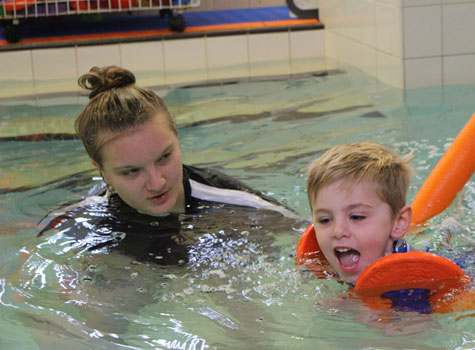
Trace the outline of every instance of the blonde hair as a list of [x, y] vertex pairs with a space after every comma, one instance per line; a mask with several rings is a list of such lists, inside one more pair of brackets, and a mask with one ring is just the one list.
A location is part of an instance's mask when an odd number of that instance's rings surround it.
[[102, 166], [100, 150], [102, 146], [98, 141], [99, 132], [107, 131], [115, 133], [129, 132], [135, 128], [158, 116], [163, 117], [173, 132], [177, 134], [176, 127], [168, 109], [162, 99], [149, 89], [140, 87], [135, 84], [136, 80], [134, 74], [123, 68], [115, 66], [108, 66], [102, 68], [94, 67], [87, 73], [81, 76], [78, 81], [79, 86], [90, 91], [88, 104], [84, 108], [75, 121], [76, 132], [82, 141], [90, 158]]
[[342, 179], [346, 179], [356, 185], [363, 180], [367, 180], [375, 184], [376, 191], [382, 200], [389, 204], [394, 217], [400, 209], [406, 205], [406, 198], [412, 173], [410, 163], [413, 157], [412, 152], [404, 156], [399, 155], [380, 145], [367, 142], [358, 142], [339, 145], [331, 148], [313, 162], [309, 168], [307, 184], [307, 191], [311, 209], [321, 187]]

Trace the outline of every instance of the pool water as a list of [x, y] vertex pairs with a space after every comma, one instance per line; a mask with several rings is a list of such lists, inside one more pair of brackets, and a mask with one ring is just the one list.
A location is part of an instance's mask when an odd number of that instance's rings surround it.
[[[251, 210], [229, 213], [229, 217], [183, 217], [184, 237], [193, 237], [188, 263], [169, 265], [141, 261], [117, 252], [91, 251], [60, 230], [52, 230], [38, 238], [37, 222], [51, 211], [84, 198], [102, 183], [79, 142], [73, 135], [73, 120], [87, 100], [84, 96], [64, 97], [44, 100], [0, 102], [0, 329], [0, 349], [289, 349], [474, 349], [475, 341], [473, 310], [448, 314], [376, 313], [351, 296], [347, 286], [333, 279], [318, 279], [304, 268], [295, 266], [293, 256], [299, 237], [309, 223], [309, 212], [305, 186], [305, 171], [311, 160], [333, 145], [364, 140], [380, 143], [400, 153], [414, 152], [415, 175], [409, 193], [410, 201], [447, 147], [475, 110], [475, 86], [436, 87], [403, 91], [391, 88], [350, 67], [343, 66], [334, 70], [291, 77], [238, 82], [231, 84], [155, 90], [169, 106], [177, 122], [185, 164], [213, 167], [236, 177], [280, 201], [299, 214], [301, 219], [293, 220], [263, 217]], [[475, 275], [474, 243], [475, 181], [473, 176], [450, 207], [408, 240], [415, 248], [442, 255], [458, 263], [471, 278]], [[89, 240], [120, 233], [97, 227]], [[100, 203], [90, 215], [103, 215]]]

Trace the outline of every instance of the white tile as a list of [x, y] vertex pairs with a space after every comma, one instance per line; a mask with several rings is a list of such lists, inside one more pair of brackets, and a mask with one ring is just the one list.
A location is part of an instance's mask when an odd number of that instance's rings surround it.
[[322, 71], [330, 69], [335, 69], [339, 67], [336, 65], [327, 58], [322, 56], [323, 57], [319, 57], [297, 58], [293, 59], [291, 63], [291, 73], [294, 74], [306, 73], [311, 72]]
[[325, 56], [324, 35], [323, 30], [311, 30], [307, 31], [298, 31], [290, 33], [290, 45], [291, 67], [292, 74], [326, 69], [325, 65], [321, 59]]
[[387, 54], [378, 51], [377, 56], [377, 78], [382, 82], [387, 85], [398, 88], [403, 89], [404, 87], [404, 79], [403, 60]]
[[120, 49], [120, 45], [105, 45], [103, 46], [81, 46], [76, 48], [78, 71], [79, 76], [83, 74], [88, 72], [93, 66], [101, 67], [113, 65], [121, 65]]
[[325, 32], [332, 31], [337, 24], [337, 20], [336, 19], [339, 13], [340, 5], [341, 0], [319, 0], [319, 18], [325, 25]]
[[317, 57], [324, 56], [324, 34], [323, 30], [307, 30], [303, 31], [290, 31], [290, 54], [292, 59], [297, 58]]
[[407, 59], [404, 63], [405, 88], [416, 88], [432, 86], [440, 86], [443, 84], [442, 69], [442, 57], [436, 57], [432, 58]]
[[389, 5], [396, 7], [401, 7], [403, 6], [404, 0], [376, 0], [375, 2], [380, 4], [384, 4]]
[[324, 34], [324, 40], [325, 56], [334, 60], [339, 61], [338, 51], [338, 47], [337, 43], [339, 39], [339, 36], [338, 36], [332, 32], [325, 29]]
[[444, 5], [449, 4], [453, 4], [468, 3], [472, 3], [475, 1], [473, 0], [441, 0], [442, 4]]
[[219, 79], [225, 79], [233, 77], [249, 77], [249, 64], [248, 41], [248, 35], [236, 35], [234, 36], [210, 37], [206, 39], [207, 60], [208, 68], [208, 78], [212, 80]]
[[375, 41], [375, 2], [372, 0], [319, 0], [319, 15], [320, 19], [325, 26], [325, 31], [331, 31], [339, 35], [373, 46]]
[[21, 51], [6, 51], [0, 53], [0, 80], [33, 80], [32, 61], [32, 54], [30, 50], [23, 50]]
[[414, 7], [421, 6], [436, 5], [441, 4], [441, 0], [403, 0], [403, 6], [406, 7]]
[[376, 46], [377, 50], [398, 58], [403, 58], [403, 49], [402, 8], [400, 7], [390, 6], [386, 4], [377, 3], [375, 8], [376, 28]]
[[78, 91], [77, 77], [78, 75], [76, 59], [76, 55], [74, 47], [65, 48], [37, 49], [32, 51], [35, 86], [36, 84], [37, 94], [59, 92], [57, 91], [65, 92], [69, 91], [74, 92]]
[[470, 54], [475, 53], [475, 1], [469, 4], [462, 4], [443, 6], [443, 51], [444, 55], [463, 54], [469, 53]]
[[441, 6], [426, 6], [422, 7], [412, 7], [404, 8], [403, 12], [404, 18], [404, 27], [403, 31], [404, 35], [404, 58], [415, 58], [439, 56], [442, 54], [441, 21]]
[[0, 53], [0, 98], [12, 97], [13, 96], [34, 95], [35, 91], [32, 66], [32, 55], [30, 50], [25, 50], [23, 51], [8, 51]]
[[[325, 0], [325, 5], [319, 9], [319, 13], [320, 19], [325, 26], [325, 30], [330, 30], [342, 36], [354, 38], [355, 34], [351, 31], [358, 26], [358, 18], [361, 18], [361, 15], [357, 13], [357, 7], [362, 7], [356, 3], [358, 2], [347, 0]], [[369, 23], [374, 24], [374, 17]]]
[[280, 33], [254, 34], [249, 36], [250, 75], [255, 76], [281, 74], [291, 74], [290, 68], [289, 35], [288, 31]]
[[325, 30], [332, 31], [337, 34], [375, 48], [375, 5], [374, 1], [362, 0], [357, 1], [353, 0], [335, 0], [331, 2], [325, 1], [323, 6], [320, 11], [320, 17], [325, 26]]
[[331, 32], [325, 32], [325, 51], [326, 57], [330, 59], [329, 63], [327, 63], [327, 69], [334, 68], [329, 66], [333, 60], [334, 61], [353, 66], [374, 77], [377, 77], [377, 53], [376, 49], [372, 48]]
[[347, 26], [342, 34], [356, 41], [374, 48], [376, 45], [376, 35], [375, 30], [376, 28], [375, 5], [374, 1], [362, 0], [358, 1], [350, 0], [346, 0], [346, 20]]
[[196, 38], [198, 39], [164, 40], [164, 50], [166, 77], [167, 84], [177, 84], [202, 81], [207, 79], [205, 40], [204, 38]]
[[469, 84], [475, 84], [475, 54], [470, 55], [447, 56], [443, 58], [444, 85]]
[[338, 34], [343, 36], [347, 36], [346, 32], [350, 24], [349, 20], [348, 0], [336, 0], [335, 3], [330, 5], [321, 11], [325, 15], [322, 19], [326, 29], [330, 30]]
[[156, 86], [165, 84], [165, 73], [163, 45], [163, 41], [147, 41], [149, 42], [129, 43], [121, 44], [121, 65], [133, 72], [136, 77], [138, 85], [145, 86]]
[[340, 38], [338, 45], [338, 54], [340, 62], [351, 65], [374, 77], [377, 77], [377, 53], [376, 49], [361, 44], [344, 38]]

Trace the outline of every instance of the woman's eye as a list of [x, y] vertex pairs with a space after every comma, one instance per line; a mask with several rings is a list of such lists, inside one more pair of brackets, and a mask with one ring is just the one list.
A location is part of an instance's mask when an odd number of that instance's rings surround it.
[[158, 162], [163, 162], [167, 160], [171, 155], [173, 153], [169, 152], [164, 154], [159, 158]]
[[139, 169], [133, 168], [135, 169], [129, 169], [120, 173], [122, 174], [120, 175], [125, 176], [130, 176], [135, 174], [138, 173]]

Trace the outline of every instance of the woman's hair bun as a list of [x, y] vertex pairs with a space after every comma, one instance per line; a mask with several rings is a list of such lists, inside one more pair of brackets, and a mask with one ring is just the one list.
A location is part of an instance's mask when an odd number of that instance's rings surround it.
[[117, 66], [108, 66], [102, 68], [96, 67], [92, 67], [89, 72], [84, 74], [79, 78], [78, 83], [83, 89], [91, 90], [89, 97], [91, 99], [100, 93], [115, 88], [123, 87], [134, 84], [136, 80], [134, 74], [128, 70]]

